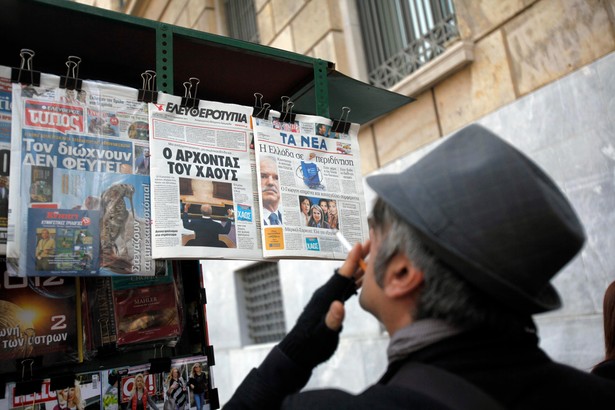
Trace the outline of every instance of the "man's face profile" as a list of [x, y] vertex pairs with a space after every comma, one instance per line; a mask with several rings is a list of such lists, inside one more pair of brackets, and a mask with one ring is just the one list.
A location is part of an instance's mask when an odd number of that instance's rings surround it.
[[263, 207], [272, 212], [277, 210], [278, 205], [280, 198], [280, 191], [279, 178], [275, 163], [270, 159], [263, 159], [260, 164], [261, 181], [262, 199]]

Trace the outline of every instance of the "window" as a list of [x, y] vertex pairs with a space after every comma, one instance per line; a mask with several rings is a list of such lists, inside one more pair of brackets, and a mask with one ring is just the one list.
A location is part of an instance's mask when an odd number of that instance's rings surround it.
[[447, 43], [452, 39], [459, 37], [452, 0], [357, 0], [357, 5], [366, 57], [369, 81], [373, 85], [385, 88], [389, 88], [443, 52]]
[[245, 310], [243, 315], [246, 319], [248, 339], [254, 344], [280, 341], [286, 335], [286, 329], [280, 284], [278, 267], [278, 263], [263, 262], [248, 267], [239, 271], [240, 280], [242, 284]]
[[259, 37], [254, 0], [225, 0], [225, 4], [228, 30], [229, 37], [256, 43], [260, 41]]

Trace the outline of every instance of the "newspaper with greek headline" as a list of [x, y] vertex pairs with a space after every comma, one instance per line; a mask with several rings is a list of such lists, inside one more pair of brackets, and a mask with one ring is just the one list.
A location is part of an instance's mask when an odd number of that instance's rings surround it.
[[293, 123], [280, 121], [280, 113], [272, 111], [267, 119], [254, 118], [255, 148], [256, 154], [262, 231], [263, 254], [265, 258], [283, 258], [287, 257], [341, 259], [345, 258], [347, 251], [337, 239], [335, 233], [339, 230], [351, 244], [364, 241], [368, 234], [368, 229], [361, 174], [358, 136], [359, 124], [351, 124], [348, 132], [338, 132], [344, 128], [332, 128], [333, 122], [329, 119], [317, 116], [297, 115]]
[[58, 76], [42, 74], [40, 86], [13, 84], [12, 95], [11, 170], [7, 255], [10, 273], [22, 276], [154, 275], [159, 267], [152, 258], [150, 238], [151, 220], [150, 210], [149, 145], [147, 104], [137, 101], [138, 90], [113, 84], [85, 80], [80, 91], [60, 88]]
[[252, 111], [251, 107], [200, 100], [196, 106], [182, 106], [181, 98], [159, 92], [158, 102], [149, 106], [152, 158], [151, 176], [153, 189], [152, 194], [153, 235], [152, 240], [154, 258], [193, 259], [221, 258], [255, 260], [262, 259], [256, 181], [255, 161], [250, 120]]

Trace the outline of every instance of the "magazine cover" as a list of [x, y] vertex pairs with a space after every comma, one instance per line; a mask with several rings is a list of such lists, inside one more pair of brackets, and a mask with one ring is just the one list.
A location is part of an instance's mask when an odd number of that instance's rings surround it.
[[11, 72], [9, 67], [0, 66], [0, 255], [6, 254], [7, 229], [8, 225], [8, 205], [10, 158], [11, 119], [12, 95], [10, 78]]
[[6, 394], [4, 399], [0, 399], [0, 408], [10, 410], [21, 410], [25, 409], [32, 410], [60, 410], [61, 408], [57, 406], [58, 401], [56, 391], [51, 390], [51, 384], [50, 379], [43, 379], [41, 387], [41, 391], [35, 393], [23, 395], [16, 395], [16, 382], [7, 383]]
[[357, 138], [359, 124], [351, 124], [347, 132], [340, 132], [332, 127], [332, 121], [322, 117], [297, 114], [294, 122], [281, 122], [279, 113], [272, 110], [268, 119], [254, 118], [255, 145], [260, 212], [263, 255], [268, 258], [296, 257], [311, 258], [345, 259], [347, 252], [335, 235], [339, 230], [350, 243], [363, 242], [368, 237], [367, 214], [364, 198], [360, 164], [359, 144]]
[[113, 295], [118, 346], [130, 344], [157, 341], [166, 341], [171, 344], [175, 343], [181, 334], [182, 330], [182, 323], [178, 295], [173, 276], [151, 278], [141, 277], [113, 278]]
[[119, 408], [128, 410], [136, 408], [138, 400], [142, 404], [142, 408], [150, 410], [163, 409], [163, 377], [161, 373], [155, 374], [149, 374], [149, 364], [147, 365], [130, 367], [127, 371], [127, 373], [120, 376], [118, 388], [119, 392], [118, 403], [119, 401]]
[[73, 386], [67, 387], [63, 389], [55, 391], [56, 402], [46, 404], [46, 409], [53, 410], [75, 409], [76, 410], [99, 410], [101, 407], [101, 389], [100, 372], [91, 372], [87, 373], [81, 373], [76, 375], [76, 379]]
[[79, 307], [77, 301], [77, 289], [75, 279], [70, 277], [10, 277], [6, 271], [2, 266], [3, 285], [0, 291], [0, 373], [16, 371], [18, 359], [41, 357], [43, 367], [69, 362], [76, 362], [80, 360], [78, 342], [78, 321]]
[[211, 387], [210, 374], [206, 356], [196, 356], [180, 359], [174, 359], [171, 364], [171, 368], [169, 372], [163, 372], [164, 401], [166, 402], [172, 399], [178, 408], [183, 408], [187, 410], [193, 408], [207, 410], [210, 408], [209, 403], [209, 387]]
[[252, 107], [205, 101], [201, 100], [197, 108], [181, 107], [181, 98], [159, 93], [158, 103], [149, 105], [152, 167], [153, 254], [154, 258], [216, 258], [261, 259], [254, 180], [254, 157], [250, 119]]
[[14, 410], [98, 410], [101, 408], [101, 393], [100, 372], [77, 374], [74, 386], [69, 387], [59, 390], [51, 390], [52, 383], [50, 379], [43, 380], [40, 392], [24, 395], [17, 395], [15, 389], [15, 383], [8, 383], [8, 391], [5, 399], [0, 401], [0, 408]]
[[142, 124], [147, 124], [147, 104], [136, 102], [137, 90], [112, 84], [84, 81], [80, 92], [61, 89], [47, 76], [42, 77], [48, 80], [39, 87], [13, 84], [13, 106], [11, 150], [13, 180], [12, 187], [20, 193], [9, 200], [9, 236], [7, 248], [11, 272], [21, 276], [80, 275], [155, 275], [156, 269], [152, 257], [148, 134]]
[[112, 369], [105, 369], [100, 372], [101, 390], [101, 403], [100, 410], [120, 410], [120, 383], [123, 375], [127, 374], [127, 368], [122, 368], [118, 369], [114, 368]]

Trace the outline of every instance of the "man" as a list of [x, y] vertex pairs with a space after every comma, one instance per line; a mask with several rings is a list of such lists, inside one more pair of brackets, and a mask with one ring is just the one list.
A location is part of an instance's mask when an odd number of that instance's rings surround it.
[[150, 171], [150, 152], [148, 148], [145, 148], [142, 154], [137, 158], [136, 162], [136, 166], [137, 174], [145, 175], [149, 175]]
[[283, 223], [282, 218], [282, 213], [279, 208], [280, 200], [281, 199], [279, 178], [276, 161], [273, 157], [266, 156], [261, 158], [260, 163], [261, 192], [262, 200], [263, 214], [262, 216], [264, 225], [280, 225]]
[[[560, 298], [549, 280], [579, 252], [585, 240], [583, 228], [570, 205], [549, 177], [525, 156], [479, 125], [467, 127], [446, 140], [413, 166], [399, 174], [370, 176], [366, 181], [379, 194], [370, 219], [370, 241], [353, 246], [345, 262], [325, 285], [317, 290], [289, 334], [272, 350], [262, 364], [247, 376], [225, 408], [230, 409], [492, 409], [611, 409], [615, 400], [615, 383], [552, 361], [539, 347], [532, 315], [561, 307]], [[382, 322], [391, 337], [387, 352], [389, 364], [385, 376], [358, 396], [334, 389], [298, 392], [308, 382], [312, 369], [329, 358], [336, 349], [344, 314], [344, 303], [356, 284], [362, 286], [360, 305]], [[358, 260], [370, 252], [365, 273], [358, 268]]]
[[55, 240], [50, 237], [50, 232], [46, 229], [42, 229], [40, 233], [41, 236], [36, 246], [35, 252], [36, 258], [36, 262], [35, 267], [37, 271], [48, 271], [52, 269], [50, 259], [55, 252]]
[[227, 247], [226, 243], [220, 240], [219, 235], [224, 235], [230, 232], [232, 225], [231, 221], [228, 217], [225, 226], [215, 221], [211, 218], [212, 213], [212, 209], [211, 205], [205, 204], [201, 206], [202, 218], [191, 218], [188, 213], [190, 205], [185, 203], [182, 218], [184, 229], [194, 230], [195, 234], [195, 238], [188, 241], [185, 246]]

